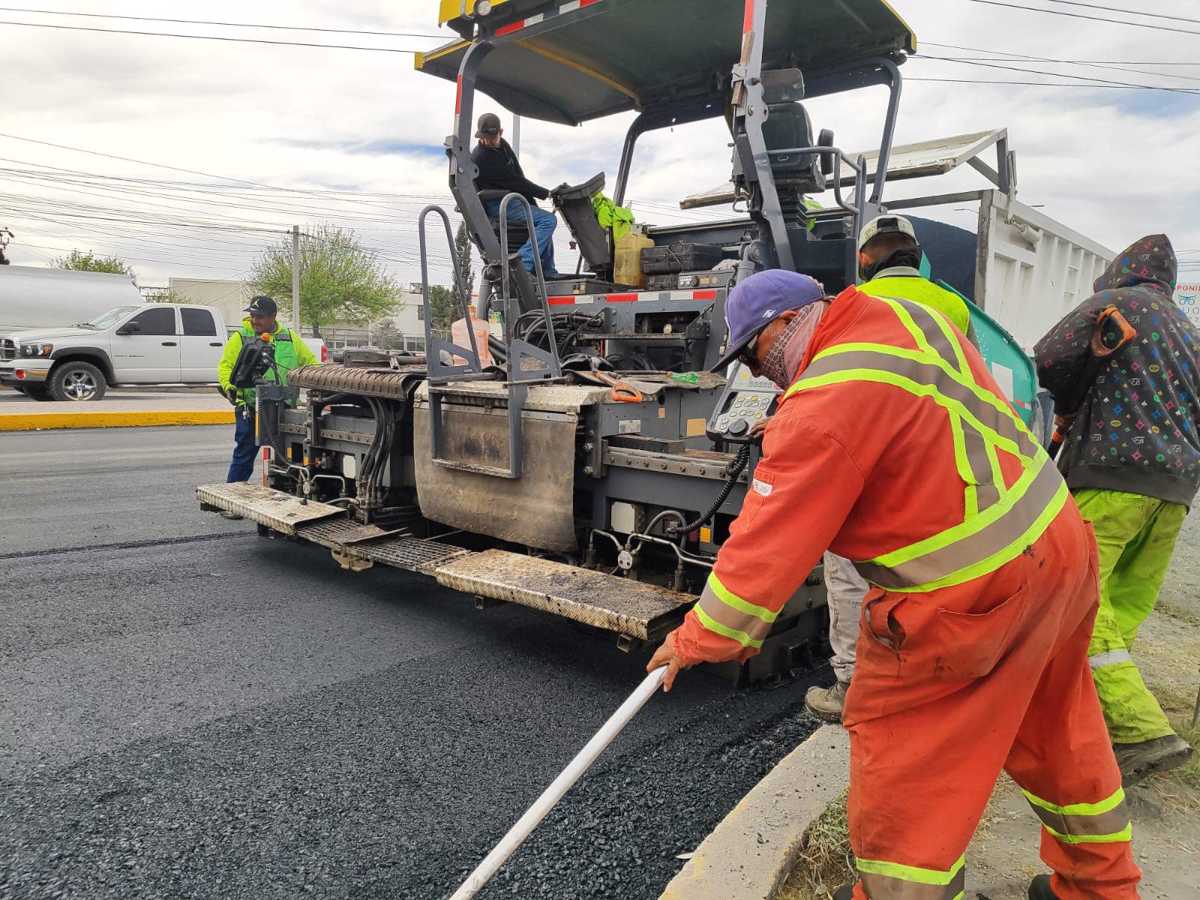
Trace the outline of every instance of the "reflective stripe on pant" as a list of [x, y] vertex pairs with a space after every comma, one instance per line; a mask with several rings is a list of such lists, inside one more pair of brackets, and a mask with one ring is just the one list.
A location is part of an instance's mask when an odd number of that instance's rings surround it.
[[1092, 522], [1096, 534], [1100, 560], [1101, 602], [1089, 649], [1091, 668], [1113, 743], [1138, 743], [1174, 733], [1158, 702], [1147, 688], [1129, 652], [1142, 623], [1154, 608], [1187, 510], [1183, 505], [1125, 492], [1089, 489], [1077, 492], [1076, 501], [1084, 518]]
[[237, 407], [235, 425], [234, 450], [227, 475], [227, 483], [247, 481], [252, 475], [258, 446], [256, 438], [255, 415], [245, 405]]
[[977, 582], [923, 595], [870, 591], [864, 603], [856, 669], [847, 698], [845, 720], [851, 735], [850, 837], [862, 878], [853, 895], [859, 900], [944, 900], [961, 891], [962, 858], [1002, 768], [1026, 791], [1041, 823], [1041, 857], [1054, 871], [1053, 889], [1059, 900], [1135, 900], [1140, 873], [1133, 860], [1120, 778], [1088, 667], [1087, 648], [1097, 602], [1096, 562], [1091, 540], [1070, 503], [1043, 536], [1014, 561]]
[[868, 586], [851, 561], [828, 552], [824, 556], [824, 579], [826, 587], [830, 620], [829, 639], [833, 654], [831, 661], [837, 680], [849, 684], [853, 675], [855, 663], [855, 646], [858, 635], [858, 624], [862, 601], [868, 590]]

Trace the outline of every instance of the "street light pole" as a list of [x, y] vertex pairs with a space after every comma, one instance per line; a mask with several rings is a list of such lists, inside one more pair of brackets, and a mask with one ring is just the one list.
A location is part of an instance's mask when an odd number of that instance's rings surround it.
[[300, 316], [300, 230], [298, 225], [293, 225], [292, 230], [292, 314], [293, 326], [299, 333], [301, 325]]

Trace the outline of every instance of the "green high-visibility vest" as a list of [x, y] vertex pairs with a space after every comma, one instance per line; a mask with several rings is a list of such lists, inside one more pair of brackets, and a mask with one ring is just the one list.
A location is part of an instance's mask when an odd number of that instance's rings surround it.
[[[970, 334], [971, 314], [966, 302], [960, 297], [923, 277], [914, 269], [887, 270], [869, 281], [859, 286], [859, 290], [872, 296], [912, 301], [942, 313], [964, 334]], [[897, 274], [885, 274], [888, 272], [897, 272]]]
[[[303, 339], [291, 329], [278, 325], [272, 337], [276, 366], [281, 374], [283, 384], [287, 383], [287, 373], [301, 365], [299, 346]], [[252, 387], [239, 392], [243, 403], [254, 409], [256, 402], [256, 393]], [[243, 324], [240, 333], [243, 344], [256, 338], [257, 334], [249, 324]], [[275, 369], [271, 368], [263, 375], [263, 380], [276, 382]]]

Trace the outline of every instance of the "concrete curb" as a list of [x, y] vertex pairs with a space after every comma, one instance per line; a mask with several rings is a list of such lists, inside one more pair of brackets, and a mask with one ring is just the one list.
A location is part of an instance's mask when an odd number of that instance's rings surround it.
[[849, 734], [838, 725], [824, 725], [786, 757], [748, 793], [703, 842], [665, 890], [659, 900], [771, 900], [790, 873], [801, 850], [802, 839], [808, 827], [848, 787]]
[[0, 432], [100, 428], [169, 426], [234, 424], [235, 420], [234, 410], [223, 410], [87, 412], [20, 414], [0, 414]]

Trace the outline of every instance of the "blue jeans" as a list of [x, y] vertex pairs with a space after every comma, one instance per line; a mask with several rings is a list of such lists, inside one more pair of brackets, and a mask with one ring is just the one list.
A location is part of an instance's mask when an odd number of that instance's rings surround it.
[[227, 473], [227, 483], [248, 481], [253, 472], [258, 446], [255, 433], [255, 412], [242, 404], [236, 408], [236, 415], [233, 456]]
[[[557, 218], [553, 212], [549, 212], [531, 204], [534, 227], [534, 231], [544, 275], [548, 277], [557, 274], [554, 258], [553, 234], [557, 224]], [[527, 221], [522, 204], [511, 200], [507, 208], [507, 220], [513, 224], [527, 225]], [[519, 249], [519, 255], [526, 269], [532, 274], [535, 270], [532, 246], [532, 242], [527, 241]], [[491, 200], [485, 203], [485, 209], [489, 216], [498, 217], [500, 201]]]

